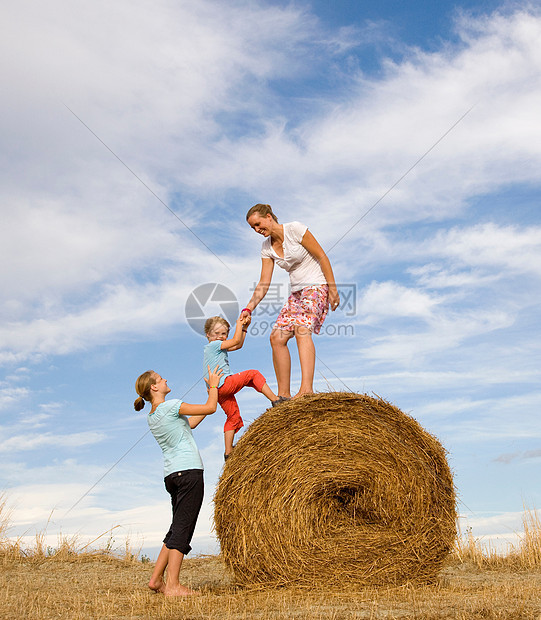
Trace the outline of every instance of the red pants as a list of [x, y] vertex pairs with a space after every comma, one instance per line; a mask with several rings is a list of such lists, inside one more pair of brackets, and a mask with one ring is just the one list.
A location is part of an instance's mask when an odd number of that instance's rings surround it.
[[228, 430], [234, 430], [235, 433], [243, 427], [243, 421], [241, 417], [239, 407], [234, 395], [244, 387], [251, 387], [260, 392], [267, 381], [260, 372], [252, 369], [240, 372], [226, 377], [224, 384], [218, 390], [218, 402], [224, 411], [227, 417], [224, 427], [224, 432]]

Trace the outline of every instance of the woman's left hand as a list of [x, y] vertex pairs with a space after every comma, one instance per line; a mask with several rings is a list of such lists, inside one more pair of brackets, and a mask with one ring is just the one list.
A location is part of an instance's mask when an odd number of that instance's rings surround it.
[[205, 383], [207, 384], [207, 389], [210, 387], [217, 387], [221, 378], [223, 374], [223, 370], [220, 369], [218, 364], [213, 371], [211, 370], [209, 365], [207, 365], [208, 375], [205, 379]]
[[332, 312], [336, 310], [340, 303], [340, 297], [338, 292], [336, 288], [329, 288], [329, 301]]

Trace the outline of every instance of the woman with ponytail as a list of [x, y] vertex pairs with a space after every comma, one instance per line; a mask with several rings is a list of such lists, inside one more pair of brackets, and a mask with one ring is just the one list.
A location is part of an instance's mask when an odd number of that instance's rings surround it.
[[[171, 497], [173, 516], [170, 528], [165, 537], [149, 583], [151, 589], [169, 596], [184, 596], [196, 593], [179, 582], [179, 573], [184, 556], [191, 550], [190, 544], [203, 499], [204, 490], [203, 477], [203, 464], [191, 431], [208, 415], [214, 413], [217, 407], [218, 387], [222, 372], [216, 367], [212, 372], [208, 366], [208, 398], [206, 404], [189, 404], [177, 399], [166, 400], [165, 396], [171, 392], [166, 380], [152, 370], [147, 371], [138, 377], [135, 386], [138, 397], [134, 403], [135, 411], [142, 411], [147, 401], [152, 406], [147, 418], [150, 429], [162, 450], [164, 459], [164, 478], [165, 486]], [[165, 582], [164, 575], [167, 568], [167, 578]]]
[[271, 332], [270, 339], [278, 388], [278, 395], [282, 400], [291, 398], [290, 387], [291, 361], [287, 342], [295, 335], [301, 368], [301, 384], [296, 396], [312, 393], [315, 364], [315, 349], [311, 333], [319, 334], [329, 307], [334, 311], [340, 302], [332, 268], [329, 259], [306, 225], [296, 222], [280, 224], [270, 205], [257, 203], [247, 213], [246, 220], [255, 232], [264, 236], [261, 253], [262, 264], [260, 278], [251, 299], [241, 313], [240, 319], [248, 317], [266, 295], [270, 285], [275, 264], [289, 272], [291, 294], [280, 312]]

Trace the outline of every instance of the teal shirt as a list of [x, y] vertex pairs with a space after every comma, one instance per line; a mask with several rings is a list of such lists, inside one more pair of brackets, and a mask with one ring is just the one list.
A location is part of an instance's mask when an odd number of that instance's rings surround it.
[[222, 386], [227, 376], [231, 375], [228, 359], [228, 353], [226, 350], [222, 350], [221, 347], [223, 341], [219, 340], [214, 340], [207, 344], [204, 349], [204, 377], [208, 377], [208, 366], [212, 372], [218, 364], [220, 370], [223, 370], [223, 374], [219, 380], [218, 387]]
[[166, 401], [160, 404], [153, 413], [149, 413], [147, 417], [148, 424], [152, 433], [162, 450], [164, 461], [164, 478], [172, 473], [189, 469], [203, 469], [203, 464], [189, 424], [188, 417], [179, 414], [179, 409], [182, 403], [180, 399]]

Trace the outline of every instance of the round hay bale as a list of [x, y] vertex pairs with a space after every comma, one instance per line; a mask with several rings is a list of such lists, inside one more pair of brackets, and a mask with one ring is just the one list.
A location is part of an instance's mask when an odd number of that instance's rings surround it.
[[225, 467], [215, 494], [215, 527], [225, 562], [233, 572], [239, 585], [353, 586], [399, 584], [409, 581], [429, 581], [433, 579], [453, 545], [456, 534], [455, 492], [451, 473], [441, 444], [412, 418], [384, 400], [361, 394], [336, 392], [305, 396], [269, 409], [254, 422], [239, 441]]

